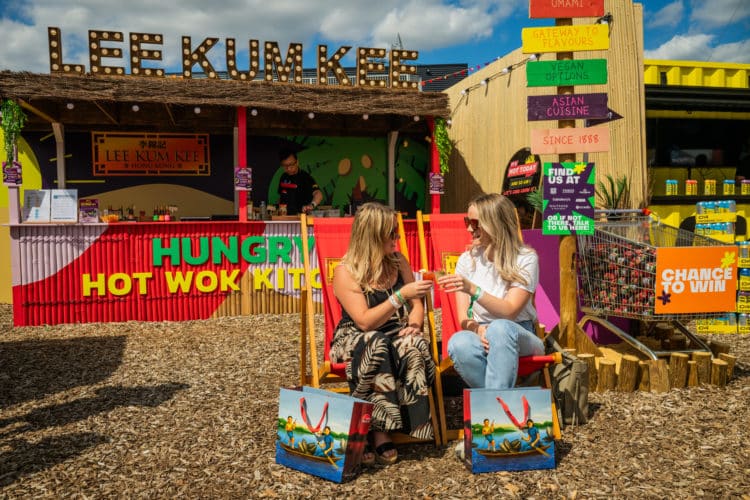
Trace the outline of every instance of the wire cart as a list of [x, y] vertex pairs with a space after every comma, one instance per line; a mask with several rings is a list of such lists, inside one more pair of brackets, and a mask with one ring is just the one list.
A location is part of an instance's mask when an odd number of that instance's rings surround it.
[[[667, 356], [673, 352], [711, 352], [709, 347], [685, 325], [691, 321], [722, 317], [725, 313], [655, 314], [656, 247], [676, 246], [705, 246], [726, 245], [726, 243], [661, 223], [646, 210], [620, 210], [601, 212], [597, 210], [594, 235], [577, 235], [578, 294], [580, 309], [584, 314], [578, 323], [581, 328], [588, 322], [593, 322], [601, 325], [653, 360], [661, 356]], [[674, 351], [652, 349], [608, 320], [611, 316], [639, 320], [648, 324], [647, 336], [652, 333], [657, 322], [669, 322], [689, 339], [691, 348]]]

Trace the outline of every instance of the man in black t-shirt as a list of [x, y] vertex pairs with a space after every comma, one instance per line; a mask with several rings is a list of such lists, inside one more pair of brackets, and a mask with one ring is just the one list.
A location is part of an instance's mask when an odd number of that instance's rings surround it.
[[300, 170], [296, 153], [290, 150], [282, 150], [279, 155], [281, 166], [284, 170], [279, 182], [278, 192], [280, 196], [279, 204], [287, 204], [287, 214], [292, 215], [296, 215], [303, 212], [308, 213], [317, 208], [323, 200], [323, 194], [315, 180], [309, 173]]

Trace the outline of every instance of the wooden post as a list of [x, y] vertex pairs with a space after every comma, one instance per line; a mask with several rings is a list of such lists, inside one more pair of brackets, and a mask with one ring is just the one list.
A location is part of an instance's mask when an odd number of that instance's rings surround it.
[[649, 392], [650, 388], [649, 365], [647, 361], [639, 361], [639, 385], [638, 390], [645, 392]]
[[718, 357], [720, 353], [729, 354], [730, 350], [729, 344], [723, 342], [713, 341], [713, 340], [709, 342], [709, 347], [713, 353], [714, 357]]
[[639, 360], [636, 356], [630, 355], [625, 355], [621, 358], [620, 369], [617, 381], [617, 390], [621, 392], [631, 392], [635, 390], [637, 384]]
[[711, 370], [710, 383], [717, 386], [722, 387], [726, 386], [727, 380], [727, 362], [723, 360], [719, 359], [713, 359], [711, 365]]
[[595, 391], [597, 386], [597, 378], [596, 359], [595, 355], [587, 353], [583, 353], [577, 356], [579, 359], [587, 363], [588, 367], [589, 381], [589, 387], [591, 391]]
[[616, 381], [616, 375], [615, 371], [616, 363], [610, 359], [599, 359], [599, 367], [597, 391], [599, 392], [603, 392], [614, 389]]
[[736, 362], [736, 356], [724, 353], [720, 353], [718, 356], [719, 358], [727, 363], [727, 382], [733, 378], [734, 369]]
[[689, 359], [687, 354], [675, 352], [671, 354], [670, 359], [669, 373], [670, 375], [670, 386], [673, 388], [684, 388], [687, 380], [687, 364]]
[[[575, 235], [561, 237], [559, 254], [560, 264], [560, 339], [563, 347], [576, 347], [576, 331], [578, 311], [578, 304], [575, 285], [577, 281], [576, 271], [573, 260], [576, 250], [576, 242]], [[557, 95], [574, 94], [574, 86], [557, 86]], [[558, 162], [575, 161], [577, 156], [573, 153], [558, 154]], [[573, 26], [573, 18], [557, 18], [554, 26]], [[575, 120], [558, 120], [558, 128], [576, 128]], [[574, 59], [573, 52], [558, 52], [555, 57], [558, 61]]]
[[575, 348], [567, 347], [568, 348], [563, 348], [563, 352], [573, 357], [577, 357], [577, 351]]
[[663, 359], [656, 360], [648, 360], [649, 368], [649, 372], [650, 392], [665, 392], [669, 391], [669, 380], [667, 362]]
[[681, 350], [687, 348], [688, 340], [686, 336], [678, 332], [675, 332], [670, 339], [670, 343], [674, 349]]
[[697, 361], [691, 360], [687, 362], [688, 367], [687, 368], [688, 371], [687, 376], [687, 387], [694, 387], [698, 386], [698, 372]]
[[665, 322], [659, 322], [654, 325], [654, 336], [660, 340], [671, 336], [673, 331], [672, 327], [669, 323]]
[[709, 383], [711, 368], [711, 353], [705, 352], [692, 352], [692, 359], [696, 361], [698, 374], [698, 384], [705, 384]]

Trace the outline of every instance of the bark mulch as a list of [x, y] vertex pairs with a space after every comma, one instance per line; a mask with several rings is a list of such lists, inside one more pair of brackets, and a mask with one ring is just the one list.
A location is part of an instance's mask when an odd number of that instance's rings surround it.
[[279, 387], [297, 384], [299, 318], [295, 315], [266, 315], [173, 323], [125, 323], [13, 328], [10, 305], [0, 305], [0, 498], [177, 498], [301, 498], [326, 497], [391, 498], [481, 498], [492, 497], [541, 498], [672, 498], [681, 497], [750, 498], [750, 452], [748, 448], [750, 413], [750, 336], [721, 336], [716, 339], [729, 343], [738, 360], [734, 379], [724, 388], [709, 386], [660, 393], [591, 393], [592, 420], [583, 426], [566, 428], [558, 445], [556, 470], [471, 475], [454, 457], [453, 446], [402, 445], [397, 465], [366, 470], [353, 481], [339, 485], [276, 465], [274, 459], [275, 422]]

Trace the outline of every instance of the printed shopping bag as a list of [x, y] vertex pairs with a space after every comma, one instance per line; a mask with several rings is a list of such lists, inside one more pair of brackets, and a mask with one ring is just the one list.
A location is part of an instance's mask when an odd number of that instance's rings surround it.
[[341, 394], [305, 386], [301, 387], [280, 389], [276, 447], [276, 462], [291, 468], [340, 483], [354, 477], [358, 471], [362, 457], [369, 429], [372, 404], [366, 401]]
[[555, 468], [555, 444], [553, 438], [553, 421], [550, 390], [532, 387], [509, 389], [464, 389], [464, 460], [467, 467], [474, 473], [501, 471], [518, 471], [536, 469]]

